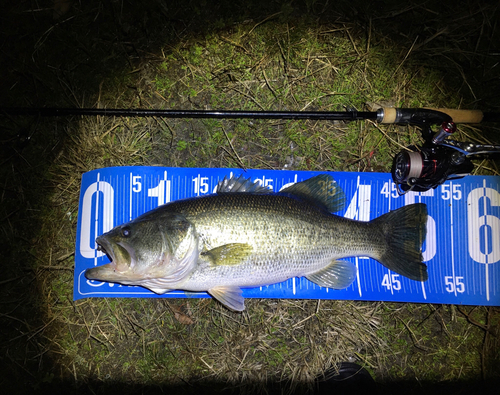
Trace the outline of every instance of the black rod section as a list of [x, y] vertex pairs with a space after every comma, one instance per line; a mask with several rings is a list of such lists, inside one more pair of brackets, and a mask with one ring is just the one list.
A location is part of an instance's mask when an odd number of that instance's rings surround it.
[[166, 110], [144, 109], [106, 109], [84, 108], [0, 108], [0, 115], [7, 115], [16, 116], [23, 115], [54, 116], [68, 116], [72, 115], [91, 116], [141, 117], [187, 118], [245, 119], [289, 119], [298, 120], [302, 119], [317, 120], [329, 120], [350, 121], [370, 119], [377, 120], [377, 112], [359, 112], [355, 111], [337, 112], [320, 112], [264, 111], [238, 111], [216, 110]]
[[500, 122], [500, 113], [485, 112], [484, 114], [483, 121], [484, 122]]

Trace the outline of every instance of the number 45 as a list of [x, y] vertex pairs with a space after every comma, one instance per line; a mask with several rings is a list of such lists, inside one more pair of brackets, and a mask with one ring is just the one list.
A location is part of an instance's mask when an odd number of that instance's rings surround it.
[[390, 289], [397, 291], [401, 290], [401, 283], [399, 279], [399, 275], [398, 274], [394, 274], [388, 275], [390, 274], [385, 274], [383, 278], [382, 285], [382, 286], [386, 286], [387, 290], [392, 290]]

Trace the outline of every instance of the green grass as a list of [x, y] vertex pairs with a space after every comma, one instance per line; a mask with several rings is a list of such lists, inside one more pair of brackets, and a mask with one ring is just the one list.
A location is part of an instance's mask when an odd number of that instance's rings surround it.
[[[438, 71], [401, 66], [396, 74], [393, 66], [398, 60], [393, 51], [388, 51], [385, 42], [369, 46], [366, 40], [352, 40], [351, 26], [333, 31], [325, 26], [318, 27], [305, 22], [292, 25], [269, 22], [252, 28], [243, 24], [220, 34], [211, 34], [191, 42], [182, 42], [165, 54], [158, 67], [154, 80], [155, 91], [150, 93], [150, 97], [159, 96], [165, 101], [160, 106], [167, 108], [266, 110], [320, 110], [365, 109], [367, 103], [391, 102], [395, 105], [406, 107], [456, 105], [458, 100], [450, 94], [444, 94], [442, 75]], [[297, 161], [299, 169], [330, 168], [340, 170], [366, 170], [387, 171], [395, 149], [419, 140], [418, 132], [408, 127], [399, 132], [397, 128], [389, 129], [389, 134], [398, 133], [395, 139], [389, 139], [371, 124], [362, 122], [349, 125], [332, 125], [326, 122], [226, 121], [217, 120], [171, 122], [176, 132], [178, 154], [169, 163], [195, 165], [194, 156], [202, 166], [261, 166], [263, 162], [271, 163], [273, 167], [282, 167], [292, 155], [301, 158]], [[240, 161], [234, 154], [229, 141], [246, 148]], [[351, 160], [331, 152], [344, 152]], [[224, 161], [213, 160], [222, 156]], [[256, 144], [259, 154], [254, 153]]]
[[[352, 305], [346, 309], [353, 321], [346, 328], [327, 313], [310, 315], [311, 303], [297, 302], [298, 307], [278, 307], [279, 319], [250, 305], [248, 315], [239, 316], [226, 312], [210, 312], [210, 317], [191, 310], [195, 325], [183, 326], [170, 314], [161, 313], [161, 326], [154, 322], [159, 313], [151, 309], [160, 302], [111, 300], [105, 304], [110, 327], [118, 329], [119, 339], [107, 329], [84, 343], [88, 347], [86, 361], [97, 368], [101, 381], [106, 374], [133, 377], [143, 383], [178, 383], [178, 378], [209, 375], [224, 380], [241, 380], [263, 374], [269, 379], [278, 380], [282, 375], [311, 381], [331, 361], [354, 358], [367, 365], [380, 380], [414, 379], [436, 381], [474, 378], [480, 364], [479, 353], [469, 349], [480, 347], [482, 332], [463, 325], [463, 318], [445, 322], [439, 331], [432, 319], [417, 322], [412, 316], [428, 310], [427, 306], [388, 306], [388, 312], [380, 312], [375, 333], [369, 326], [364, 333], [359, 326], [367, 318]], [[390, 102], [405, 107], [432, 106], [453, 103], [453, 98], [442, 94], [443, 77], [438, 71], [401, 66], [394, 74], [396, 56], [381, 43], [368, 49], [366, 41], [352, 38], [349, 27], [329, 34], [326, 27], [300, 23], [295, 25], [270, 22], [255, 28], [241, 25], [231, 30], [180, 43], [161, 58], [152, 77], [152, 90], [143, 93], [152, 99], [160, 97], [160, 107], [259, 110], [266, 109], [315, 110], [364, 109], [367, 102]], [[85, 121], [75, 157], [88, 159], [89, 167], [129, 164], [157, 163], [176, 166], [209, 166], [282, 168], [287, 164], [296, 169], [327, 169], [349, 171], [388, 171], [395, 151], [419, 139], [417, 130], [410, 127], [389, 127], [384, 130], [369, 122], [346, 123], [240, 120], [234, 121], [207, 119], [203, 120], [167, 120], [164, 134], [171, 141], [167, 154], [158, 155], [158, 145], [165, 147], [165, 142], [155, 138], [151, 120], [104, 122]], [[311, 333], [306, 327], [296, 330], [285, 325], [286, 321], [299, 322], [298, 316], [314, 324]], [[305, 372], [288, 366], [290, 359], [299, 365], [311, 357], [316, 367]], [[312, 334], [331, 333], [334, 340], [324, 342], [312, 341]], [[123, 361], [119, 370], [112, 361], [118, 354]], [[323, 302], [324, 306], [346, 307], [343, 303]], [[203, 305], [204, 312], [211, 302], [185, 302]], [[393, 309], [403, 313], [404, 317], [396, 316]], [[264, 333], [256, 338], [250, 332]], [[242, 341], [247, 345], [238, 350]], [[250, 339], [241, 333], [249, 332]]]
[[[315, 378], [338, 361], [355, 361], [368, 368], [378, 382], [388, 384], [406, 379], [417, 388], [421, 383], [476, 382], [485, 377], [499, 377], [498, 308], [335, 301], [249, 300], [245, 314], [231, 313], [211, 299], [89, 299], [72, 302], [72, 271], [80, 179], [84, 172], [105, 166], [150, 165], [189, 167], [226, 167], [350, 171], [389, 171], [393, 156], [403, 147], [420, 142], [419, 130], [411, 126], [377, 125], [368, 121], [346, 123], [325, 121], [75, 118], [63, 120], [1, 120], [7, 136], [1, 145], [8, 161], [2, 163], [1, 226], [2, 244], [8, 252], [2, 296], [5, 308], [0, 317], [6, 340], [1, 343], [6, 373], [14, 384], [23, 379], [28, 390], [66, 383], [101, 393], [123, 382], [123, 393], [132, 393], [140, 385], [164, 385], [172, 389], [236, 387], [248, 392], [263, 391], [276, 384], [285, 393], [297, 388], [312, 389]], [[223, 0], [215, 5], [193, 0], [169, 8], [170, 3], [161, 1], [139, 5], [111, 2], [107, 8], [95, 3], [74, 5], [72, 19], [47, 26], [48, 20], [32, 14], [25, 32], [15, 24], [6, 26], [18, 40], [15, 51], [6, 40], [9, 67], [2, 74], [9, 82], [3, 96], [21, 104], [148, 108], [322, 111], [365, 110], [378, 104], [406, 107], [434, 106], [494, 109], [499, 99], [492, 95], [498, 80], [486, 45], [499, 35], [493, 28], [497, 10], [481, 4], [473, 10], [454, 7], [448, 30], [440, 31], [442, 9], [449, 11], [447, 2], [388, 4], [380, 11], [358, 2], [340, 2], [330, 9], [321, 1], [274, 3], [249, 1], [243, 7]], [[478, 129], [461, 127], [458, 138], [485, 141]], [[477, 164], [477, 173], [499, 174], [496, 162]], [[20, 146], [19, 130], [36, 130], [26, 148]], [[31, 42], [39, 42], [34, 52]]]

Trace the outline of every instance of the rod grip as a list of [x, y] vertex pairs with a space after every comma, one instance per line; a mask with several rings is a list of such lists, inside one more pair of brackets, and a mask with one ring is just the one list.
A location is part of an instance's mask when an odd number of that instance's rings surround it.
[[[406, 123], [413, 118], [417, 119], [430, 117], [433, 115], [440, 115], [432, 112], [438, 112], [443, 113], [451, 117], [452, 121], [456, 123], [480, 123], [483, 119], [484, 115], [482, 111], [478, 110], [463, 110], [457, 109], [435, 108], [411, 109], [401, 109], [389, 107], [383, 107], [383, 116], [380, 122], [388, 124], [393, 123]], [[429, 114], [425, 114], [425, 110], [430, 110]]]
[[482, 111], [478, 110], [467, 110], [457, 109], [435, 108], [429, 108], [429, 109], [445, 113], [450, 116], [455, 123], [468, 123], [472, 124], [481, 123], [483, 119], [484, 115]]

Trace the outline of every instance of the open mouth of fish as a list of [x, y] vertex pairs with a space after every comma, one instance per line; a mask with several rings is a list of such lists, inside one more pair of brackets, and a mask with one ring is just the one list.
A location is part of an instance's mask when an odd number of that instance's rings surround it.
[[90, 280], [109, 281], [117, 280], [125, 272], [129, 269], [131, 260], [130, 255], [126, 248], [118, 244], [113, 243], [102, 237], [96, 238], [97, 250], [106, 254], [110, 260], [110, 263], [104, 265], [89, 269], [85, 273], [86, 278]]
[[117, 245], [114, 249], [113, 247], [105, 238], [99, 237], [96, 240], [97, 247], [97, 251], [104, 252], [110, 260], [109, 267], [112, 267], [116, 270], [117, 265], [116, 261], [117, 261], [115, 250], [118, 246]]

